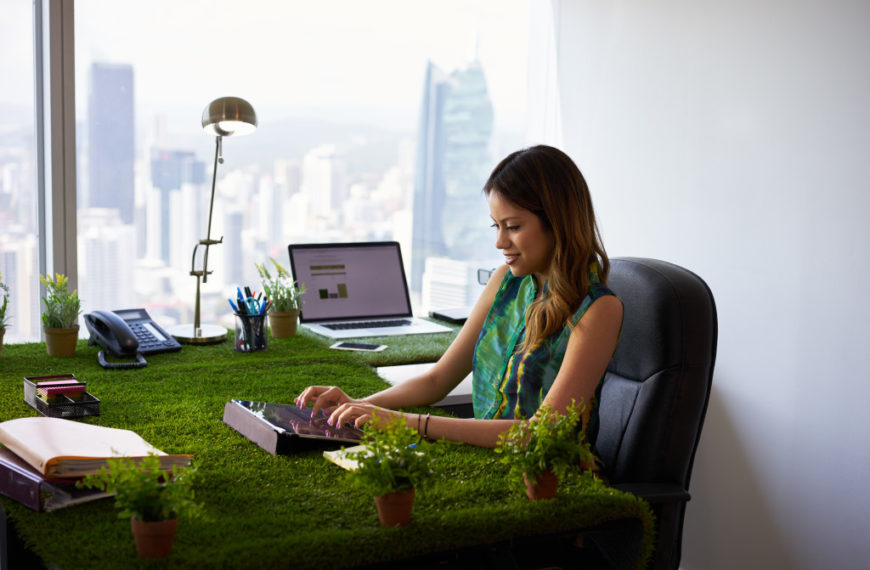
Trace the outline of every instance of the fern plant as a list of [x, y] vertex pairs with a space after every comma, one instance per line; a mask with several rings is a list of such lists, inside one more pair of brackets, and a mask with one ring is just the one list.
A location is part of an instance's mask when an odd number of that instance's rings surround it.
[[578, 405], [573, 401], [562, 415], [547, 406], [542, 406], [533, 419], [516, 423], [499, 436], [495, 452], [501, 454], [500, 460], [509, 465], [511, 477], [522, 479], [523, 473], [530, 479], [534, 479], [539, 475], [548, 471], [553, 473], [561, 479], [584, 464], [595, 470], [596, 459], [588, 442], [586, 442], [581, 418], [585, 408], [582, 402]]
[[393, 492], [417, 488], [432, 476], [431, 461], [432, 446], [421, 438], [417, 430], [408, 426], [402, 418], [398, 417], [392, 421], [376, 428], [377, 421], [375, 417], [363, 427], [365, 449], [348, 455], [352, 459], [357, 460], [358, 468], [350, 474], [356, 483], [377, 497]]
[[9, 321], [7, 315], [7, 311], [9, 296], [9, 288], [2, 280], [2, 274], [0, 274], [0, 331], [5, 330]]
[[39, 277], [46, 290], [46, 295], [43, 300], [45, 307], [42, 317], [43, 325], [47, 328], [56, 328], [67, 329], [76, 327], [78, 318], [81, 312], [80, 301], [76, 290], [70, 292], [68, 286], [68, 277], [58, 273], [53, 277], [49, 274]]
[[102, 467], [98, 473], [87, 476], [77, 483], [77, 487], [95, 488], [115, 495], [115, 507], [120, 509], [119, 518], [135, 517], [142, 521], [148, 522], [169, 520], [181, 516], [196, 518], [202, 514], [202, 505], [195, 502], [192, 484], [195, 468], [173, 466], [171, 474], [160, 470], [160, 461], [156, 455], [150, 455], [138, 461], [130, 457], [113, 458], [107, 459], [107, 466]]

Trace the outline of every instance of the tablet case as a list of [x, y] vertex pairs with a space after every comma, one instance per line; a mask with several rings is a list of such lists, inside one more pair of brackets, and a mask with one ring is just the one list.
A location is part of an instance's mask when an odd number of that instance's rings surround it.
[[[337, 429], [327, 426], [324, 417], [311, 422], [288, 418], [307, 418], [307, 410], [301, 410], [295, 406], [234, 399], [226, 403], [223, 418], [223, 422], [272, 455], [285, 455], [313, 449], [332, 449], [351, 444], [358, 444], [363, 436], [361, 431], [348, 427]], [[303, 428], [309, 433], [302, 433]]]

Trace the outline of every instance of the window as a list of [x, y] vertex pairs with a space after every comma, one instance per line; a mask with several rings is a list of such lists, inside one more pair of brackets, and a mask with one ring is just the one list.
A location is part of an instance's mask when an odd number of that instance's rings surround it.
[[38, 218], [36, 141], [34, 123], [34, 95], [33, 12], [32, 3], [19, 0], [0, 0], [0, 53], [5, 54], [0, 60], [0, 75], [3, 79], [3, 87], [0, 91], [0, 275], [11, 290], [7, 316], [10, 320], [3, 342], [20, 342], [39, 338], [40, 331], [39, 316]]
[[223, 243], [210, 249], [209, 268], [215, 270], [202, 289], [202, 320], [230, 324], [227, 298], [237, 285], [258, 285], [254, 264], [271, 256], [286, 264], [289, 242], [399, 240], [418, 309], [468, 303], [478, 294], [477, 268], [492, 266], [497, 256], [480, 187], [497, 160], [525, 143], [528, 0], [405, 2], [401, 0], [272, 1], [238, 2], [156, 0], [145, 3], [79, 0], [75, 2], [75, 62], [78, 286], [84, 309], [144, 307], [164, 326], [192, 321], [196, 280], [189, 274], [195, 243], [205, 237], [215, 140], [200, 129], [199, 119], [205, 106], [217, 97], [235, 94], [253, 103], [260, 125], [250, 136], [225, 138], [217, 178], [212, 237], [223, 237]]

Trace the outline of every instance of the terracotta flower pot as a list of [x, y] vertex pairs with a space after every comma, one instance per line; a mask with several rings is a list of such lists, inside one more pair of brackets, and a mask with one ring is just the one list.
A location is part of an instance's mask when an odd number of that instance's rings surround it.
[[171, 552], [178, 523], [178, 518], [162, 521], [142, 521], [135, 517], [131, 517], [131, 529], [134, 536], [137, 552], [141, 558], [163, 558], [168, 556]]
[[557, 476], [550, 471], [545, 471], [537, 476], [535, 481], [530, 481], [524, 473], [523, 477], [526, 485], [526, 493], [529, 498], [533, 500], [544, 499], [551, 499], [555, 497], [557, 490], [559, 481]]
[[78, 339], [79, 327], [77, 324], [74, 328], [44, 328], [46, 347], [49, 356], [65, 357], [74, 355]]
[[409, 524], [415, 495], [415, 488], [411, 489], [389, 493], [374, 498], [378, 513], [380, 524], [384, 526], [401, 526]]
[[296, 336], [299, 311], [283, 311], [279, 312], [268, 312], [270, 330], [273, 338], [286, 338]]

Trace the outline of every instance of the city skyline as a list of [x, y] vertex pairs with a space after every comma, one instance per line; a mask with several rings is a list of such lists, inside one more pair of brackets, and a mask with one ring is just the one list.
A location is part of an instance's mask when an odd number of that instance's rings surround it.
[[[214, 237], [225, 235], [228, 239], [211, 253], [215, 276], [202, 289], [203, 321], [218, 322], [225, 316], [225, 291], [242, 283], [256, 284], [252, 260], [264, 260], [267, 256], [286, 257], [286, 244], [295, 241], [373, 241], [393, 238], [403, 244], [408, 274], [414, 255], [411, 246], [414, 136], [398, 136], [392, 148], [377, 150], [394, 158], [360, 162], [367, 169], [347, 169], [347, 143], [313, 144], [301, 159], [273, 160], [270, 169], [238, 159], [235, 152], [257, 136], [244, 138], [228, 155], [227, 165], [219, 171], [215, 209]], [[137, 200], [118, 207], [82, 198], [78, 210], [78, 247], [80, 290], [84, 312], [100, 308], [144, 307], [165, 327], [192, 319], [193, 279], [188, 275], [190, 248], [200, 238], [211, 172], [189, 149], [165, 150], [179, 145], [170, 145], [156, 132], [143, 133], [136, 129], [135, 171]], [[88, 122], [78, 152], [80, 178], [94, 164], [107, 161], [93, 152], [115, 151], [111, 145], [91, 145], [93, 126]], [[459, 292], [450, 292], [443, 283], [438, 288], [442, 299], [467, 298], [468, 284]], [[121, 76], [121, 84], [135, 83], [135, 69], [129, 68], [133, 77]], [[126, 224], [120, 211], [130, 208], [132, 220]], [[79, 192], [90, 193], [88, 175]], [[483, 204], [477, 185], [471, 190]], [[95, 90], [106, 88], [98, 82], [91, 82]], [[36, 315], [37, 305], [31, 304], [32, 317]], [[355, 142], [364, 150], [366, 141]], [[419, 305], [419, 286], [414, 295]], [[468, 69], [451, 72], [459, 76]], [[488, 135], [481, 142], [488, 148]]]
[[[407, 259], [411, 254], [414, 153], [425, 68], [432, 61], [448, 73], [467, 66], [478, 53], [483, 61], [498, 52], [491, 82], [503, 85], [491, 93], [495, 118], [490, 146], [491, 157], [511, 151], [523, 141], [525, 65], [525, 41], [515, 24], [526, 12], [527, 2], [496, 2], [418, 4], [416, 12], [401, 2], [380, 0], [362, 16], [356, 3], [338, 3], [341, 14], [312, 16], [293, 3], [252, 3], [251, 17], [262, 23], [252, 33], [213, 40], [201, 17], [196, 27], [185, 25], [203, 4], [192, 2], [149, 5], [140, 21], [176, 15], [160, 38], [143, 41], [139, 29], [119, 35], [118, 19], [138, 18], [140, 4], [76, 0], [76, 108], [78, 201], [77, 222], [78, 275], [84, 310], [144, 306], [164, 326], [192, 320], [194, 280], [189, 274], [193, 245], [203, 236], [215, 138], [203, 134], [198, 120], [206, 103], [220, 95], [243, 95], [253, 103], [261, 123], [253, 136], [226, 140], [216, 191], [213, 236], [226, 239], [210, 253], [210, 266], [216, 271], [202, 291], [203, 319], [211, 323], [227, 315], [226, 291], [232, 284], [257, 284], [253, 263], [274, 256], [282, 260], [291, 241], [351, 241], [397, 239]], [[8, 343], [39, 339], [39, 312], [35, 199], [36, 177], [32, 82], [25, 81], [32, 61], [32, 37], [18, 28], [0, 42], [21, 56], [4, 61], [10, 77], [21, 77], [0, 94], [0, 108], [20, 122], [0, 124], [0, 199], [12, 206], [0, 216], [5, 222], [0, 230], [0, 268], [13, 290], [13, 320]], [[128, 67], [132, 112], [122, 112], [125, 131], [133, 130], [133, 204], [119, 182], [100, 182], [110, 192], [100, 198], [91, 186], [108, 164], [127, 161], [95, 156], [99, 136], [93, 127], [93, 69]], [[347, 34], [314, 39], [295, 47], [273, 43], [293, 35], [275, 19], [255, 15], [264, 8], [297, 16], [292, 26], [309, 26], [308, 16]], [[155, 168], [155, 152], [169, 157], [163, 179]], [[29, 19], [29, 12], [13, 1], [10, 13]], [[386, 21], [368, 25], [387, 10], [400, 21]], [[199, 172], [179, 175], [174, 159]], [[225, 54], [244, 54], [242, 67]], [[334, 41], [334, 49], [325, 49], [321, 42]], [[124, 195], [124, 206], [111, 201]], [[120, 145], [102, 144], [106, 152]], [[353, 40], [367, 32], [368, 41]]]

